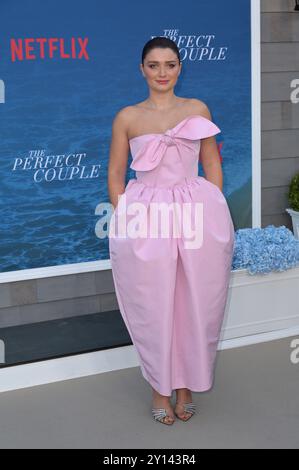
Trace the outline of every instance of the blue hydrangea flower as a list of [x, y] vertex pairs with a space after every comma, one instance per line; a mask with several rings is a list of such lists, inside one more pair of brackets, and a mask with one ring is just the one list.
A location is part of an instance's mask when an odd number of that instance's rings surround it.
[[288, 228], [284, 226], [277, 227], [273, 225], [269, 225], [264, 228], [248, 228], [240, 229], [235, 232], [235, 246], [232, 264], [232, 269], [246, 269], [251, 274], [266, 274], [272, 271], [283, 271], [299, 265], [299, 242]]

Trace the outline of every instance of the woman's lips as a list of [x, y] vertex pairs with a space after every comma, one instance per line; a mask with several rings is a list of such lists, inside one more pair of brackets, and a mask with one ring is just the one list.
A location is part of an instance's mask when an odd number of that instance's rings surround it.
[[157, 82], [161, 84], [165, 84], [169, 82], [168, 80], [157, 80]]

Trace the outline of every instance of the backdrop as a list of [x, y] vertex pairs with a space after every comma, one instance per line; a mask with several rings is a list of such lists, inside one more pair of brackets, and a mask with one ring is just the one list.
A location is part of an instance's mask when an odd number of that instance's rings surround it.
[[[215, 137], [221, 154], [224, 176], [224, 192], [229, 204], [236, 229], [252, 226], [252, 214], [251, 59], [251, 35], [250, 0], [201, 0], [197, 1], [155, 0], [144, 2], [139, 0], [102, 2], [95, 0], [52, 0], [46, 3], [35, 0], [1, 0], [0, 7], [1, 26], [0, 33], [0, 113], [1, 130], [0, 151], [0, 262], [1, 272], [109, 259], [108, 238], [98, 239], [95, 228], [99, 218], [96, 212], [97, 204], [109, 201], [107, 186], [107, 172], [112, 119], [119, 109], [145, 99], [148, 95], [147, 85], [139, 69], [143, 45], [153, 36], [168, 36], [178, 44], [184, 66], [174, 93], [180, 96], [198, 98], [209, 105], [213, 120], [223, 131]], [[126, 181], [135, 176], [134, 171], [128, 168]], [[199, 175], [204, 173], [199, 165]]]

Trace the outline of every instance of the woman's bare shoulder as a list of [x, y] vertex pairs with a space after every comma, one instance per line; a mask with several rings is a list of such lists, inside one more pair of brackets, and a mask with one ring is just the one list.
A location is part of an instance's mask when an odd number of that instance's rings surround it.
[[112, 129], [119, 134], [122, 134], [128, 136], [128, 133], [131, 123], [134, 119], [135, 115], [135, 111], [133, 106], [126, 106], [118, 110], [114, 116], [112, 123]]
[[127, 130], [134, 119], [138, 118], [138, 116], [141, 111], [136, 105], [130, 105], [122, 108], [114, 115], [113, 123], [123, 126], [125, 126]]
[[190, 98], [189, 100], [190, 108], [194, 114], [199, 114], [209, 119], [211, 119], [211, 114], [209, 109], [206, 103], [196, 98]]
[[114, 116], [113, 120], [122, 121], [126, 121], [130, 119], [134, 111], [134, 106], [126, 106], [118, 110]]

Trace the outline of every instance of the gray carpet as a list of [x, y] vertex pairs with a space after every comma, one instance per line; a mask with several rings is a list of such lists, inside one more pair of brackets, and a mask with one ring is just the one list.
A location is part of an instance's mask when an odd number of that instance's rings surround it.
[[154, 421], [150, 414], [151, 404], [151, 389], [141, 374], [139, 367], [105, 373], [99, 375], [14, 391], [0, 393], [0, 448], [70, 448], [87, 448], [110, 449], [123, 448], [165, 449], [264, 448], [299, 448], [299, 364], [293, 364], [290, 359], [292, 337], [218, 352], [215, 379], [212, 391], [192, 394], [200, 412], [187, 422], [176, 421], [173, 426], [167, 426]]

